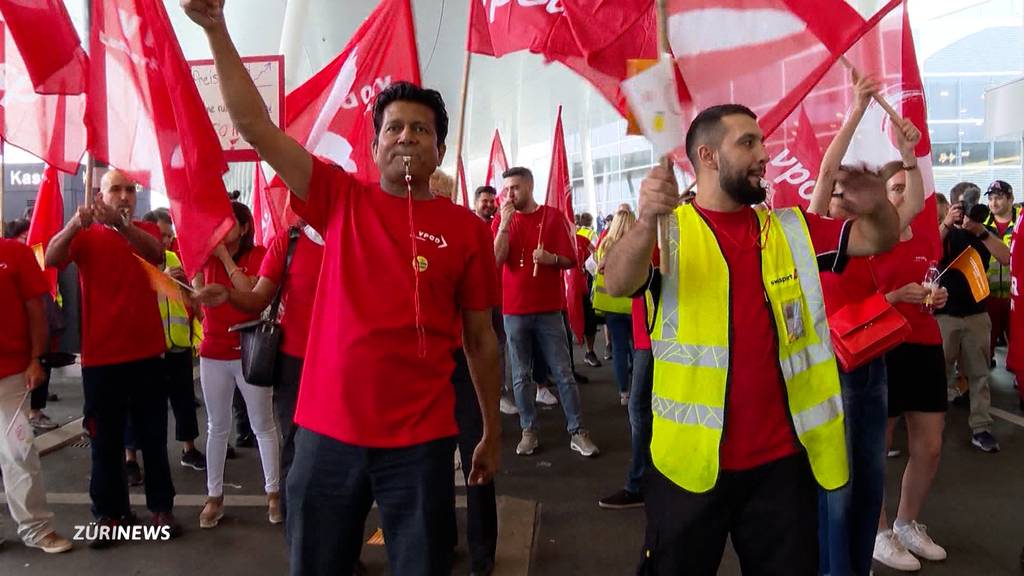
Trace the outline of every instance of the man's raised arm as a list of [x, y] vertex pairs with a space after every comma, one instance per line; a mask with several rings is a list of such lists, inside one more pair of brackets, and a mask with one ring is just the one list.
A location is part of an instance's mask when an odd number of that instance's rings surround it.
[[272, 122], [261, 97], [246, 69], [228, 32], [223, 11], [225, 0], [179, 0], [186, 14], [206, 32], [218, 75], [221, 93], [233, 123], [244, 140], [254, 147], [262, 159], [270, 164], [292, 192], [301, 199], [305, 200], [312, 171], [312, 155]]

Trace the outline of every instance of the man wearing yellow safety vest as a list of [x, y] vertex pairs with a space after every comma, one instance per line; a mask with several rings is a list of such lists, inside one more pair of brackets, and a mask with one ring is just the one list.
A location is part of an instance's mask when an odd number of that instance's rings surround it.
[[[1009, 335], [1010, 307], [1010, 267], [994, 260], [988, 268], [990, 295], [987, 301], [987, 306], [992, 325], [990, 343], [990, 363], [994, 363], [995, 349], [1000, 340], [1008, 341]], [[985, 194], [988, 198], [990, 213], [984, 224], [988, 231], [1009, 247], [1020, 216], [1020, 207], [1014, 205], [1014, 194], [1011, 184], [1001, 180], [995, 180], [990, 185]]]
[[[193, 315], [183, 300], [174, 300], [158, 293], [158, 300], [167, 348], [164, 358], [164, 365], [168, 386], [168, 394], [175, 421], [175, 439], [183, 444], [180, 465], [199, 471], [206, 470], [206, 456], [193, 444], [199, 434], [195, 399], [193, 369]], [[187, 283], [179, 258], [171, 249], [174, 238], [173, 226], [169, 213], [165, 210], [157, 209], [146, 214], [142, 220], [154, 223], [160, 228], [162, 241], [165, 248], [165, 270], [182, 283]]]
[[686, 152], [697, 173], [696, 202], [681, 206], [673, 171], [661, 165], [651, 170], [641, 186], [638, 223], [611, 251], [606, 262], [607, 288], [612, 295], [632, 295], [646, 285], [659, 217], [668, 234], [660, 302], [651, 339], [654, 358], [651, 459], [644, 486], [647, 532], [640, 573], [716, 575], [727, 537], [731, 537], [745, 574], [817, 575], [817, 485], [831, 491], [849, 480], [840, 386], [819, 285], [819, 265], [841, 270], [847, 256], [867, 256], [891, 249], [898, 237], [898, 214], [881, 191], [844, 191], [848, 201], [864, 208], [857, 221], [843, 222], [806, 214], [797, 208], [769, 211], [760, 207], [767, 195], [762, 184], [768, 159], [754, 112], [740, 105], [721, 105], [703, 111], [693, 120], [686, 138]]

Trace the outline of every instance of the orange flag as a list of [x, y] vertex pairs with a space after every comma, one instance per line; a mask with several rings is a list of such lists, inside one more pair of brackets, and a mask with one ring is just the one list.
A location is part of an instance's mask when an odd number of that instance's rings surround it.
[[968, 247], [951, 263], [947, 269], [954, 269], [960, 271], [967, 280], [976, 302], [979, 302], [990, 295], [990, 290], [985, 267], [978, 252], [972, 247]]
[[[147, 276], [152, 288], [158, 293], [169, 298], [180, 301], [185, 301], [180, 290], [185, 286], [156, 267], [141, 257], [137, 255], [135, 255]], [[190, 292], [192, 288], [188, 288]]]

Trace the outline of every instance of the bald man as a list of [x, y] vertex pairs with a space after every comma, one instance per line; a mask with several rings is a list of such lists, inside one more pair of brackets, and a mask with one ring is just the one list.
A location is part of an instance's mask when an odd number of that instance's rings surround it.
[[181, 531], [172, 514], [174, 494], [167, 454], [167, 390], [163, 377], [162, 355], [165, 350], [165, 340], [156, 296], [139, 261], [139, 257], [161, 267], [165, 253], [157, 225], [131, 220], [136, 208], [137, 185], [124, 173], [113, 168], [102, 177], [100, 190], [91, 207], [82, 206], [50, 244], [45, 256], [47, 266], [62, 268], [73, 261], [79, 268], [82, 308], [82, 371], [84, 394], [84, 426], [91, 439], [92, 465], [90, 488], [93, 514], [101, 528], [89, 546], [99, 549], [116, 543], [115, 531], [101, 529], [138, 521], [130, 510], [123, 448], [125, 425], [131, 417], [137, 447], [141, 449], [146, 466], [145, 493], [153, 524], [164, 528], [172, 537]]

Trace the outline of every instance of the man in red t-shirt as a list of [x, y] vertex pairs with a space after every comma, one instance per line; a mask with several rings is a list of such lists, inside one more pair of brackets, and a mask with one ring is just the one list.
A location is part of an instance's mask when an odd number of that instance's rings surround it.
[[[137, 185], [125, 173], [113, 168], [102, 177], [100, 193], [91, 206], [81, 206], [62, 231], [51, 240], [45, 255], [46, 265], [61, 268], [72, 262], [77, 263], [81, 287], [82, 313], [82, 372], [85, 400], [84, 425], [91, 438], [92, 464], [90, 487], [94, 515], [103, 526], [133, 521], [125, 478], [124, 431], [129, 417], [132, 421], [137, 448], [141, 449], [147, 469], [146, 486], [147, 506], [156, 525], [167, 525], [175, 535], [180, 529], [172, 514], [174, 491], [167, 457], [167, 388], [163, 382], [162, 354], [167, 349], [156, 295], [138, 258], [162, 267], [164, 251], [158, 227], [148, 222], [132, 222], [131, 216], [135, 211]], [[114, 543], [112, 539], [96, 539], [91, 545], [101, 547]]]
[[[897, 240], [899, 218], [881, 189], [872, 192], [846, 191], [847, 200], [863, 204], [862, 216], [850, 224], [801, 213], [797, 215], [811, 242], [782, 246], [778, 229], [774, 236], [762, 230], [752, 206], [764, 203], [766, 194], [761, 184], [768, 159], [754, 112], [740, 105], [723, 105], [704, 110], [692, 122], [686, 138], [687, 155], [696, 169], [698, 194], [692, 208], [682, 208], [688, 227], [706, 226], [718, 246], [717, 254], [705, 258], [722, 258], [728, 271], [728, 301], [720, 301], [691, 277], [681, 280], [678, 262], [662, 285], [662, 305], [671, 289], [674, 302], [713, 302], [720, 307], [708, 315], [725, 314], [719, 321], [730, 324], [726, 366], [699, 364], [717, 371], [705, 373], [709, 383], [716, 383], [724, 367], [724, 406], [719, 417], [690, 419], [701, 405], [690, 404], [690, 410], [671, 409], [673, 399], [658, 397], [651, 447], [653, 459], [644, 494], [648, 526], [643, 563], [647, 574], [716, 574], [727, 538], [731, 538], [746, 572], [771, 574], [816, 575], [818, 570], [817, 537], [817, 488], [807, 452], [802, 449], [788, 407], [788, 391], [780, 362], [779, 329], [798, 341], [811, 328], [818, 334], [825, 314], [820, 302], [810, 302], [815, 326], [788, 319], [783, 327], [765, 300], [769, 295], [779, 300], [778, 286], [766, 289], [761, 262], [788, 248], [797, 267], [808, 261], [831, 267], [848, 255], [863, 256], [888, 250]], [[659, 216], [678, 219], [679, 191], [671, 169], [658, 165], [645, 179], [641, 188], [638, 223], [610, 252], [606, 266], [607, 290], [612, 295], [636, 294], [650, 276], [649, 258], [654, 247]], [[798, 281], [796, 299], [783, 302], [783, 311], [819, 291], [818, 274], [792, 274], [776, 282]], [[673, 443], [702, 436], [719, 438], [719, 458]], [[689, 271], [697, 264], [702, 238], [675, 238], [686, 249], [676, 252]], [[683, 489], [684, 478], [702, 486], [710, 465], [715, 466], [713, 487], [700, 493]], [[661, 357], [655, 345], [655, 396], [658, 392], [659, 372], [673, 374], [666, 363], [688, 361]], [[665, 395], [688, 389], [685, 382], [664, 381]], [[842, 429], [831, 428], [829, 442], [843, 451]], [[844, 468], [831, 471], [830, 483], [843, 478]], [[837, 372], [832, 396], [840, 393]], [[783, 222], [781, 210], [771, 221]], [[678, 318], [677, 322], [696, 322], [694, 318]], [[792, 223], [792, 210], [783, 215]]]
[[0, 332], [0, 435], [0, 470], [11, 516], [17, 524], [18, 534], [27, 546], [53, 553], [71, 550], [72, 543], [56, 533], [51, 522], [53, 515], [48, 509], [39, 456], [32, 442], [33, 434], [25, 407], [27, 394], [44, 383], [46, 373], [38, 358], [48, 350], [48, 331], [43, 298], [49, 291], [49, 286], [31, 250], [20, 241], [1, 239], [0, 244], [0, 318], [4, 319], [4, 328]]
[[536, 385], [530, 372], [535, 354], [541, 354], [558, 389], [570, 436], [570, 448], [589, 458], [600, 452], [583, 427], [579, 394], [573, 374], [562, 313], [565, 297], [561, 270], [575, 266], [576, 249], [564, 218], [556, 209], [536, 204], [533, 195], [533, 175], [527, 168], [515, 167], [505, 171], [503, 185], [508, 200], [501, 206], [500, 217], [492, 222], [495, 258], [502, 271], [502, 307], [509, 346], [514, 396], [519, 412], [522, 436], [516, 452], [521, 455], [531, 455], [539, 445], [536, 427]]
[[378, 183], [364, 184], [338, 167], [315, 157], [273, 123], [232, 42], [223, 17], [223, 0], [189, 0], [181, 4], [190, 18], [204, 28], [218, 69], [221, 92], [239, 132], [277, 172], [292, 193], [296, 211], [326, 242], [296, 412], [295, 458], [289, 473], [287, 529], [292, 575], [351, 572], [358, 556], [365, 517], [376, 499], [394, 574], [447, 573], [451, 571], [455, 530], [452, 460], [456, 441], [455, 394], [451, 381], [460, 334], [483, 417], [483, 438], [474, 450], [470, 485], [487, 484], [497, 470], [500, 456], [499, 375], [497, 343], [491, 324], [491, 309], [497, 302], [495, 266], [487, 226], [471, 212], [429, 192], [429, 179], [444, 156], [448, 122], [441, 94], [401, 81], [379, 92], [371, 108], [376, 137], [369, 144], [381, 175]]

